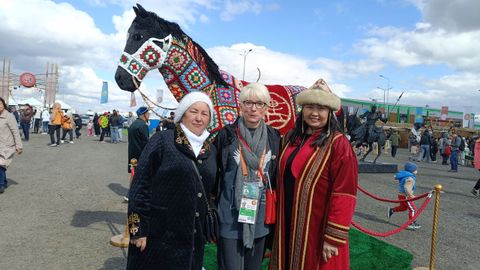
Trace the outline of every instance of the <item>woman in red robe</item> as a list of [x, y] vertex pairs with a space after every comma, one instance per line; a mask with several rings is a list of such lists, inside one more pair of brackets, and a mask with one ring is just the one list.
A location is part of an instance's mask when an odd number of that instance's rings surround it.
[[356, 157], [347, 139], [340, 131], [339, 123], [334, 115], [334, 111], [340, 108], [340, 100], [330, 89], [322, 78], [308, 89], [297, 95], [297, 104], [302, 105], [302, 110], [293, 130], [286, 135], [284, 146], [280, 158], [277, 190], [279, 198], [277, 210], [278, 218], [270, 268], [282, 270], [350, 269], [349, 258], [348, 236], [350, 225], [355, 208], [358, 173], [358, 165]]

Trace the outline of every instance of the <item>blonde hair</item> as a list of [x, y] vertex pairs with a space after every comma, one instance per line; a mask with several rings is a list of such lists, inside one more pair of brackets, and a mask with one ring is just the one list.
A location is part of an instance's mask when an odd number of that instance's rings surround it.
[[265, 86], [265, 85], [258, 83], [250, 83], [250, 84], [242, 88], [239, 97], [240, 102], [243, 102], [247, 100], [250, 100], [250, 98], [255, 97], [259, 98], [262, 102], [265, 102], [268, 106], [270, 105], [271, 97], [268, 90]]

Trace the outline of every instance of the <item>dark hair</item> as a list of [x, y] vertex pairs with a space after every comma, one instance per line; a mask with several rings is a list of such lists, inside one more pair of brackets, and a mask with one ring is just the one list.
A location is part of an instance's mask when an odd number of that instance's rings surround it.
[[[333, 135], [337, 132], [343, 133], [342, 129], [340, 128], [340, 124], [332, 110], [329, 110], [329, 114], [328, 119], [326, 126], [327, 128], [326, 132], [322, 132], [317, 135], [313, 140], [311, 146], [321, 147], [326, 144], [328, 138], [333, 138]], [[303, 120], [303, 109], [297, 116], [295, 126], [288, 141], [292, 144], [295, 145], [299, 144], [302, 139], [306, 137], [305, 131], [308, 127], [306, 123]]]
[[1, 96], [0, 99], [0, 100], [3, 105], [5, 110], [9, 111], [9, 109], [5, 101]]

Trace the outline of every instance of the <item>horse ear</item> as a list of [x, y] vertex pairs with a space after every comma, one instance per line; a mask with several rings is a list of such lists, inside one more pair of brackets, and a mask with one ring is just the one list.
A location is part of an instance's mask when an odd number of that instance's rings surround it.
[[143, 8], [140, 4], [137, 4], [138, 9], [139, 13], [139, 14], [136, 15], [141, 15], [142, 17], [146, 17], [148, 15], [148, 11]]
[[139, 17], [139, 12], [138, 8], [134, 6], [133, 9], [137, 17], [138, 15]]

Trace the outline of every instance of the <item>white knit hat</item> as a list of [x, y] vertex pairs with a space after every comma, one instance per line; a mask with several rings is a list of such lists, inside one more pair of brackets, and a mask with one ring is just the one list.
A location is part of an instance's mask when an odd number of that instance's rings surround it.
[[306, 90], [303, 91], [296, 96], [296, 102], [298, 105], [313, 104], [323, 105], [328, 107], [334, 111], [340, 110], [341, 105], [341, 101], [339, 97], [334, 94], [327, 84], [324, 79], [319, 79], [315, 84]]
[[211, 100], [208, 95], [202, 92], [196, 91], [195, 92], [191, 92], [184, 96], [180, 102], [175, 112], [174, 122], [178, 124], [181, 120], [186, 110], [193, 104], [197, 102], [203, 102], [207, 104], [210, 110], [210, 115], [211, 115], [210, 119], [213, 119], [214, 115], [213, 105]]

